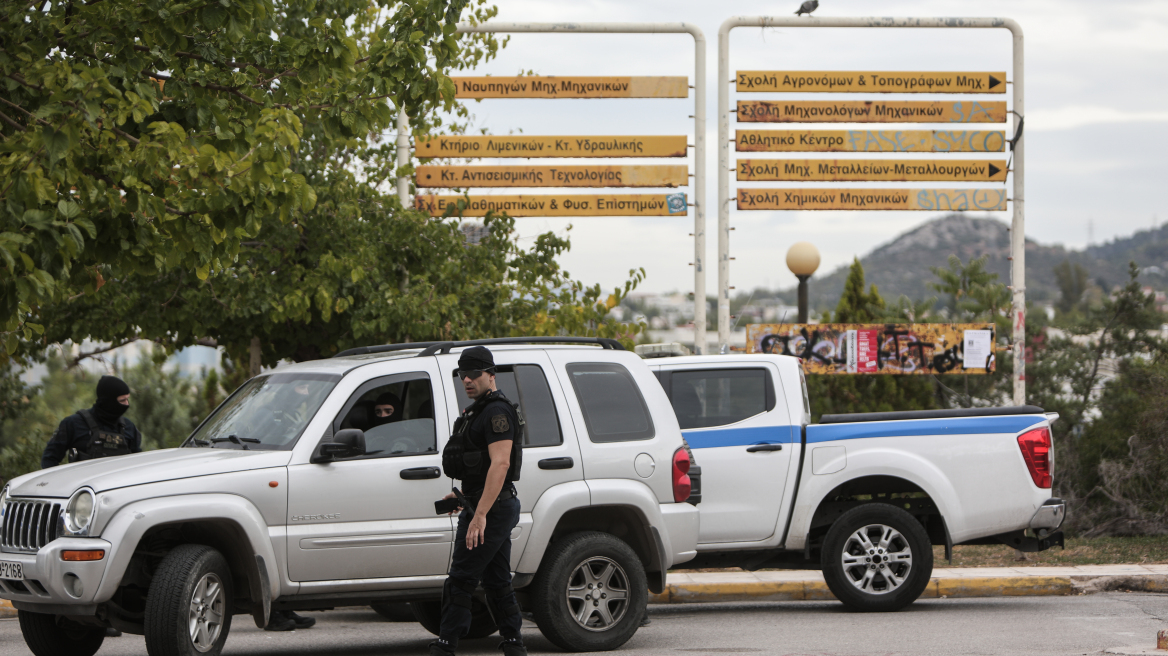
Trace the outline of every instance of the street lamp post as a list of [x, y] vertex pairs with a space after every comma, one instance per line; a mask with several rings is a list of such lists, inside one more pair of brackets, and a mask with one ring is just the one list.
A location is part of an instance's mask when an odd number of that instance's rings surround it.
[[808, 309], [808, 290], [807, 281], [817, 269], [820, 263], [820, 255], [816, 247], [808, 242], [797, 242], [790, 247], [786, 256], [786, 261], [789, 269], [795, 274], [799, 281], [798, 290], [798, 323], [805, 324], [809, 322]]

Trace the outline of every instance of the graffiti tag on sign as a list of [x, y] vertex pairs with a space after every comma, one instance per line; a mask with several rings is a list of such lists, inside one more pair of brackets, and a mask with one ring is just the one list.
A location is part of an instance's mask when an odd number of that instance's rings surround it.
[[[946, 373], [987, 374], [995, 371], [994, 341], [996, 337], [994, 324], [752, 324], [747, 327], [747, 352], [794, 356], [802, 359], [805, 372], [809, 374], [942, 374]], [[966, 360], [967, 352], [975, 357], [976, 362]]]

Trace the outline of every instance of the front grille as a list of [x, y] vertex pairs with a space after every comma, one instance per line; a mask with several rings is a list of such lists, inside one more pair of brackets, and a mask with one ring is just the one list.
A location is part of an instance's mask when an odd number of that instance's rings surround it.
[[4, 504], [3, 525], [0, 531], [0, 548], [11, 551], [35, 552], [57, 538], [61, 504], [40, 500], [19, 500], [13, 499]]

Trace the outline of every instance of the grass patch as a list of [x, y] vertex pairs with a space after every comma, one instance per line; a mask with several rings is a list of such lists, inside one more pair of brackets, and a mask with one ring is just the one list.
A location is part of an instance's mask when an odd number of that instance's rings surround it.
[[[1054, 548], [1040, 552], [1026, 554], [1026, 561], [1015, 560], [1015, 551], [1005, 545], [999, 546], [960, 545], [954, 547], [952, 567], [1021, 567], [1129, 564], [1168, 564], [1168, 536], [1153, 537], [1103, 538], [1067, 538], [1065, 549]], [[944, 559], [944, 547], [934, 547], [935, 567], [950, 567]]]

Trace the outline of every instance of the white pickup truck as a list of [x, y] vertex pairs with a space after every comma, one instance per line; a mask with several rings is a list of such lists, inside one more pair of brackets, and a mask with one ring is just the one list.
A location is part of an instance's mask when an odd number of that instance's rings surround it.
[[1051, 498], [1052, 447], [1049, 424], [1058, 416], [1033, 406], [824, 416], [819, 424], [812, 425], [805, 381], [798, 358], [773, 355], [712, 355], [646, 359], [666, 391], [701, 473], [700, 531], [697, 558], [684, 564], [686, 568], [717, 567], [821, 569], [833, 594], [851, 608], [868, 611], [893, 611], [912, 603], [927, 587], [933, 564], [932, 545], [944, 545], [949, 558], [954, 544], [1002, 544], [1025, 551], [1039, 551], [1062, 543], [1063, 500]]

